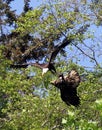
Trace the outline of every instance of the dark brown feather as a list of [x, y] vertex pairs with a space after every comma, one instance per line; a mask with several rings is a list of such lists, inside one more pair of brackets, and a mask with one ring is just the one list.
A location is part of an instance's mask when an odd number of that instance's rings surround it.
[[44, 64], [34, 63], [30, 63], [26, 64], [13, 64], [9, 66], [12, 68], [27, 68], [29, 65], [37, 67], [41, 69], [48, 67], [48, 64]]
[[37, 67], [41, 69], [45, 68], [49, 68], [49, 72], [50, 70], [54, 75], [56, 72], [56, 70], [53, 64], [54, 63], [42, 63], [44, 64], [36, 63], [29, 63], [27, 64], [13, 64], [9, 66], [12, 68], [17, 68], [15, 69], [22, 68], [27, 68], [29, 65]]
[[[51, 54], [49, 61], [49, 63], [50, 63], [55, 59], [57, 55], [61, 50], [62, 49], [66, 47], [68, 45], [72, 43], [75, 38], [73, 37], [69, 37], [69, 40], [66, 35], [62, 34], [66, 37], [65, 38], [63, 41], [60, 45], [56, 45], [54, 48], [54, 50]], [[78, 31], [73, 35], [77, 36], [79, 34], [84, 34], [84, 33], [89, 26], [89, 24], [86, 24], [86, 25], [79, 28]]]
[[28, 68], [26, 67], [30, 64], [12, 64], [11, 63], [10, 68], [17, 68], [15, 69], [20, 68]]
[[70, 73], [69, 72], [67, 76], [63, 76], [63, 74], [59, 76], [57, 80], [51, 82], [53, 85], [60, 89], [61, 97], [62, 100], [68, 105], [72, 105], [76, 107], [80, 104], [80, 99], [77, 94], [77, 88], [80, 82], [80, 77], [77, 71], [73, 70], [71, 70]]
[[49, 61], [51, 64], [52, 60], [54, 60], [59, 52], [61, 51], [61, 49], [65, 48], [67, 45], [71, 43], [72, 39], [68, 40], [65, 40], [62, 44], [58, 46], [59, 45], [55, 46], [55, 48], [53, 52], [52, 51]]
[[64, 77], [64, 78], [67, 83], [68, 84], [72, 86], [74, 88], [78, 87], [80, 83], [80, 78], [79, 73], [75, 70], [71, 70], [68, 74], [68, 75]]
[[[52, 73], [56, 73], [56, 70], [53, 63], [52, 62], [56, 57], [59, 52], [68, 45], [72, 43], [72, 42], [75, 38], [72, 37], [72, 39], [70, 36], [69, 40], [65, 35], [65, 38], [61, 44], [60, 45], [56, 45], [54, 51], [52, 52], [48, 63], [44, 64], [35, 63], [27, 64], [22, 64], [12, 65], [9, 67], [14, 68], [25, 68], [29, 65], [32, 65], [41, 68], [39, 69], [48, 68]], [[80, 27], [76, 33], [73, 35], [81, 34], [79, 33], [83, 34], [89, 26], [88, 23], [87, 25]]]

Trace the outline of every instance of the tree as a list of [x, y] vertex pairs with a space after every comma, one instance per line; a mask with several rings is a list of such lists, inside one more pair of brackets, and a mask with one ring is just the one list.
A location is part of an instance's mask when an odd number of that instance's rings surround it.
[[[93, 13], [91, 8], [89, 8], [91, 3], [88, 3], [84, 0], [80, 4], [74, 0], [69, 1], [48, 1], [42, 6], [33, 10], [29, 6], [29, 2], [25, 1], [25, 7], [27, 7], [18, 18], [16, 15], [16, 20], [13, 20], [11, 27], [15, 23], [13, 31], [8, 33], [1, 33], [0, 40], [1, 38], [0, 53], [0, 66], [1, 68], [0, 75], [0, 128], [3, 130], [13, 130], [17, 129], [34, 130], [36, 129], [41, 130], [48, 130], [77, 129], [101, 129], [102, 125], [102, 109], [101, 100], [102, 92], [101, 85], [102, 87], [101, 76], [101, 66], [97, 60], [96, 55], [97, 55], [95, 47], [98, 45], [93, 42], [90, 44], [85, 41], [88, 37], [94, 41], [95, 41], [93, 36], [88, 29], [94, 22], [95, 16], [93, 20], [89, 12]], [[58, 78], [49, 72], [43, 77], [41, 75], [41, 71], [34, 67], [30, 67], [30, 66], [26, 69], [13, 69], [9, 67], [10, 64], [15, 63], [23, 63], [38, 60], [36, 61], [41, 61], [43, 58], [45, 62], [55, 46], [59, 45], [66, 40], [71, 40], [71, 42], [67, 49], [69, 58], [69, 62], [58, 55], [56, 59], [56, 65], [57, 71], [63, 73], [67, 74], [67, 71], [73, 68], [77, 69], [80, 74], [82, 78], [82, 82], [78, 88], [78, 93], [80, 97], [81, 101], [81, 105], [77, 109], [72, 106], [67, 106], [60, 98], [60, 94], [59, 90], [50, 84], [50, 81]], [[97, 65], [92, 72], [78, 65], [78, 58], [77, 60], [77, 65], [74, 58], [70, 60], [69, 51], [75, 53], [77, 48], [77, 53], [73, 55], [76, 59], [76, 55], [80, 58], [80, 52], [91, 59]], [[2, 6], [7, 3], [7, 1], [2, 1]], [[65, 49], [61, 50], [62, 54], [66, 51]], [[91, 11], [86, 12], [87, 7]], [[85, 51], [90, 50], [91, 54]], [[4, 26], [2, 23], [2, 29]]]
[[92, 11], [94, 14], [96, 18], [96, 21], [95, 21], [97, 25], [101, 25], [102, 20], [102, 16], [100, 15], [102, 15], [102, 11], [101, 10], [102, 4], [100, 0], [93, 0], [92, 3], [91, 7]]

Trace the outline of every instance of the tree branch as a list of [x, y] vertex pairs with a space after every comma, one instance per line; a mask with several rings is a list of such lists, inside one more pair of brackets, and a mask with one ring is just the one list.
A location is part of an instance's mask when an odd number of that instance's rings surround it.
[[81, 51], [81, 52], [92, 60], [95, 61], [96, 65], [99, 66], [99, 65], [95, 57], [95, 53], [94, 55], [95, 51], [93, 54], [93, 57], [89, 55], [86, 53], [84, 52], [86, 51], [84, 51], [79, 47], [77, 45], [73, 44], [77, 49]]

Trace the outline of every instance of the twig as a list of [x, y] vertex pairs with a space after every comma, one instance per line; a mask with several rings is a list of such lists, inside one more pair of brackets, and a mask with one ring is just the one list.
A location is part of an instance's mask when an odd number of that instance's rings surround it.
[[95, 61], [96, 65], [99, 66], [99, 65], [95, 57], [95, 54], [94, 57], [92, 57], [86, 53], [79, 47], [77, 45], [73, 44], [77, 49], [81, 51], [81, 52], [92, 60]]

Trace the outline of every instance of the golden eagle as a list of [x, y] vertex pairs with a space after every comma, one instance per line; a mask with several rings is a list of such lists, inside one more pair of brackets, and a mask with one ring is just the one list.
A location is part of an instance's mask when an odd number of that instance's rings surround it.
[[53, 81], [51, 81], [51, 85], [52, 84], [58, 88], [60, 89], [61, 97], [62, 100], [68, 105], [72, 105], [76, 107], [79, 106], [80, 102], [80, 99], [77, 94], [77, 88], [79, 85], [80, 81], [80, 77], [77, 71], [75, 70], [71, 70], [68, 74], [67, 76], [62, 75], [64, 74], [59, 75], [58, 79]]

